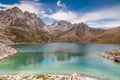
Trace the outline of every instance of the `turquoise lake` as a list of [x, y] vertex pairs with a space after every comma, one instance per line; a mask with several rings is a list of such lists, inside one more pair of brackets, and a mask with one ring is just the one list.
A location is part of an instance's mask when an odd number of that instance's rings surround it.
[[103, 80], [120, 80], [120, 63], [115, 62], [110, 60], [105, 59], [97, 55], [107, 50], [115, 49], [119, 49], [120, 47], [120, 45], [116, 45], [100, 44], [90, 44], [72, 43], [48, 43], [46, 44], [20, 44], [12, 45], [12, 47], [13, 47], [19, 51], [18, 53], [11, 57], [7, 59], [0, 61], [0, 74], [43, 74], [41, 73], [45, 74], [49, 73], [54, 74], [71, 74], [75, 72], [85, 75], [91, 76], [99, 78]]

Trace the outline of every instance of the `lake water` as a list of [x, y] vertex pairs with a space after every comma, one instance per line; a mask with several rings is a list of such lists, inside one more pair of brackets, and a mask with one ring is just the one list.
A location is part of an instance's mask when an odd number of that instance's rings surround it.
[[13, 56], [7, 59], [0, 61], [0, 74], [38, 74], [42, 73], [47, 74], [45, 73], [58, 74], [71, 74], [75, 72], [85, 75], [97, 77], [102, 79], [103, 80], [120, 80], [120, 63], [117, 63], [113, 61], [105, 59], [97, 55], [107, 50], [116, 49], [120, 48], [120, 45], [94, 44], [89, 44], [71, 43], [48, 43], [46, 44], [21, 44], [11, 46], [13, 47], [20, 51], [19, 52]]

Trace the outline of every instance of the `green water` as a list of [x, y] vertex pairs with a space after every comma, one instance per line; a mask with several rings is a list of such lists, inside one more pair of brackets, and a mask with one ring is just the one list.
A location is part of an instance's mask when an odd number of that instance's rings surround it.
[[70, 74], [74, 72], [77, 72], [84, 75], [92, 76], [100, 78], [103, 80], [120, 80], [120, 64], [110, 60], [105, 59], [97, 55], [107, 50], [116, 49], [120, 48], [120, 46], [118, 45], [113, 45], [95, 44], [88, 44], [70, 43], [49, 43], [47, 44], [23, 44], [15, 45], [11, 46], [13, 47], [20, 51], [19, 53], [9, 58], [2, 61], [0, 61], [0, 74], [37, 74], [42, 73], [61, 74]]

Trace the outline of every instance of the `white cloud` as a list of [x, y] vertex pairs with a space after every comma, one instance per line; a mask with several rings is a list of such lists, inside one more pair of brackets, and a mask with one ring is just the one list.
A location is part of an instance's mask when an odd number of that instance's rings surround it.
[[103, 21], [102, 23], [100, 22], [87, 22], [88, 25], [94, 28], [102, 28], [106, 29], [120, 26], [120, 20], [115, 21], [117, 20], [113, 21], [106, 21], [108, 22], [104, 21], [106, 22]]
[[[91, 11], [84, 13], [80, 12], [82, 13], [70, 11], [69, 10], [67, 11], [59, 10], [56, 12], [55, 13], [52, 9], [48, 8], [45, 10], [41, 10], [44, 8], [42, 8], [43, 6], [41, 5], [44, 5], [35, 1], [39, 1], [37, 0], [32, 1], [28, 0], [23, 0], [19, 3], [11, 5], [7, 5], [3, 4], [0, 3], [0, 7], [6, 7], [6, 9], [11, 8], [15, 6], [19, 7], [22, 11], [29, 11], [29, 12], [38, 14], [43, 18], [48, 18], [52, 20], [57, 20], [57, 21], [61, 20], [65, 20], [70, 22], [73, 23], [77, 23], [84, 22], [92, 27], [96, 28], [100, 27], [98, 28], [109, 28], [117, 26], [120, 26], [120, 6], [115, 6], [107, 8], [101, 9], [102, 10]], [[62, 7], [66, 7], [65, 4], [61, 3], [61, 0], [58, 0], [57, 5], [57, 6]], [[50, 12], [48, 13], [50, 13], [52, 14], [48, 14], [47, 15], [46, 10]], [[107, 20], [108, 18], [108, 21], [105, 21], [101, 22], [99, 21], [106, 20]], [[109, 20], [110, 18], [112, 20]]]
[[[88, 12], [84, 13], [80, 14], [82, 13], [78, 13], [70, 11], [60, 11], [62, 10], [55, 12], [57, 13], [55, 13], [48, 15], [43, 16], [45, 17], [49, 17], [49, 18], [57, 20], [57, 21], [62, 20], [70, 21], [72, 23], [77, 23], [84, 22], [92, 27], [97, 28], [97, 27], [102, 28], [109, 28], [113, 27], [120, 26], [120, 8], [119, 6], [115, 6], [108, 9], [109, 8], [107, 8], [95, 11]], [[106, 20], [108, 21], [103, 21], [101, 24], [100, 19], [101, 21], [103, 20], [107, 19]], [[110, 20], [111, 19], [113, 20]]]
[[[119, 15], [120, 11], [120, 6], [116, 6], [112, 7], [104, 9], [97, 11], [90, 12], [86, 13], [85, 14], [81, 16], [82, 17], [75, 21], [77, 22], [82, 21], [87, 23], [91, 26], [93, 27], [106, 28], [110, 28], [120, 26], [120, 13]], [[113, 20], [110, 20], [111, 19]]]
[[84, 14], [81, 18], [82, 21], [92, 21], [106, 19], [120, 19], [120, 13], [119, 15], [120, 11], [120, 6], [114, 6], [116, 7], [112, 7], [108, 9], [107, 7], [107, 9], [103, 9], [98, 11], [95, 11]]
[[70, 21], [78, 17], [77, 16], [75, 13], [74, 13], [70, 11], [66, 12], [62, 11], [58, 11], [58, 12], [52, 14], [47, 17], [60, 21], [58, 20], [63, 20]]
[[65, 9], [66, 5], [62, 3], [61, 4], [61, 0], [58, 0], [57, 5], [59, 7], [64, 7]]
[[26, 1], [22, 0], [21, 2], [16, 4], [11, 5], [1, 4], [0, 2], [0, 7], [6, 7], [6, 9], [7, 9], [17, 6], [15, 7], [19, 7], [23, 12], [26, 11], [31, 12], [29, 13], [34, 13], [38, 14], [42, 11], [40, 7], [42, 4], [40, 3], [38, 3], [34, 1]]

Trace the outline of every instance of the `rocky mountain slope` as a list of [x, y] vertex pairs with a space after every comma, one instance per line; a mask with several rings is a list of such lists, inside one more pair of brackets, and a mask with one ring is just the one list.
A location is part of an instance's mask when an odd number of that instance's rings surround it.
[[81, 23], [82, 24], [79, 24], [75, 27], [74, 27], [68, 31], [60, 35], [59, 35], [57, 39], [61, 42], [76, 42], [91, 43], [98, 43], [113, 44], [120, 44], [120, 27], [118, 27], [110, 29], [97, 29], [91, 28], [85, 24]]
[[14, 7], [14, 8], [6, 10], [7, 11], [0, 11], [0, 22], [4, 23], [5, 24], [10, 26], [14, 26], [18, 28], [25, 29], [29, 28], [30, 29], [38, 29], [42, 28], [45, 24], [38, 16], [37, 18], [37, 15], [33, 13], [26, 12], [22, 12], [18, 7]]
[[79, 23], [81, 24], [78, 24], [74, 27], [66, 32], [58, 36], [57, 35], [57, 40], [61, 42], [76, 42], [91, 43], [98, 43], [113, 44], [120, 44], [120, 27], [118, 27], [110, 29], [97, 29], [91, 28], [87, 25], [83, 23]]
[[[7, 36], [6, 37], [7, 39], [6, 38], [7, 42], [11, 41], [15, 43], [27, 43], [36, 42], [34, 43], [39, 42], [47, 42], [51, 39], [48, 37], [50, 37], [47, 33], [42, 30], [44, 28], [42, 27], [46, 25], [45, 24], [36, 14], [27, 12], [22, 12], [19, 8], [15, 7], [14, 8], [6, 10], [7, 11], [0, 11], [0, 27], [5, 29], [3, 31], [2, 29], [1, 35]], [[4, 39], [2, 39], [0, 40], [4, 41]], [[10, 40], [7, 40], [8, 38]], [[5, 41], [4, 43], [6, 43]], [[7, 31], [9, 32], [6, 32]]]
[[62, 20], [58, 22], [54, 22], [52, 25], [48, 25], [44, 26], [44, 30], [45, 30], [50, 34], [54, 36], [56, 36], [66, 31], [67, 31], [73, 27], [75, 26], [73, 25], [69, 22]]
[[103, 33], [93, 36], [91, 40], [90, 39], [91, 44], [92, 42], [99, 43], [112, 44], [110, 43], [115, 44], [120, 44], [120, 27], [115, 27], [117, 28], [108, 29]]
[[36, 43], [53, 42], [76, 42], [93, 43], [105, 43], [120, 44], [120, 27], [109, 29], [95, 29], [90, 27], [86, 24], [82, 22], [78, 24], [72, 24], [69, 22], [63, 20], [56, 22], [51, 25], [47, 25], [43, 22], [41, 18], [39, 18], [36, 14], [27, 12], [22, 12], [19, 8], [15, 7], [14, 8], [6, 10], [7, 11], [0, 11], [0, 42], [3, 43]]
[[66, 32], [58, 36], [57, 35], [57, 40], [61, 41], [59, 42], [65, 42], [63, 41], [68, 42], [89, 42], [92, 38], [94, 36], [105, 32], [105, 30], [103, 29], [97, 29], [91, 28], [87, 25], [84, 23], [82, 22], [78, 24], [75, 24], [73, 28], [72, 28]]
[[15, 36], [12, 36], [9, 29], [8, 30], [8, 26], [1, 23], [0, 24], [0, 42], [3, 43], [9, 44], [14, 42], [10, 40], [9, 37], [11, 38]]

